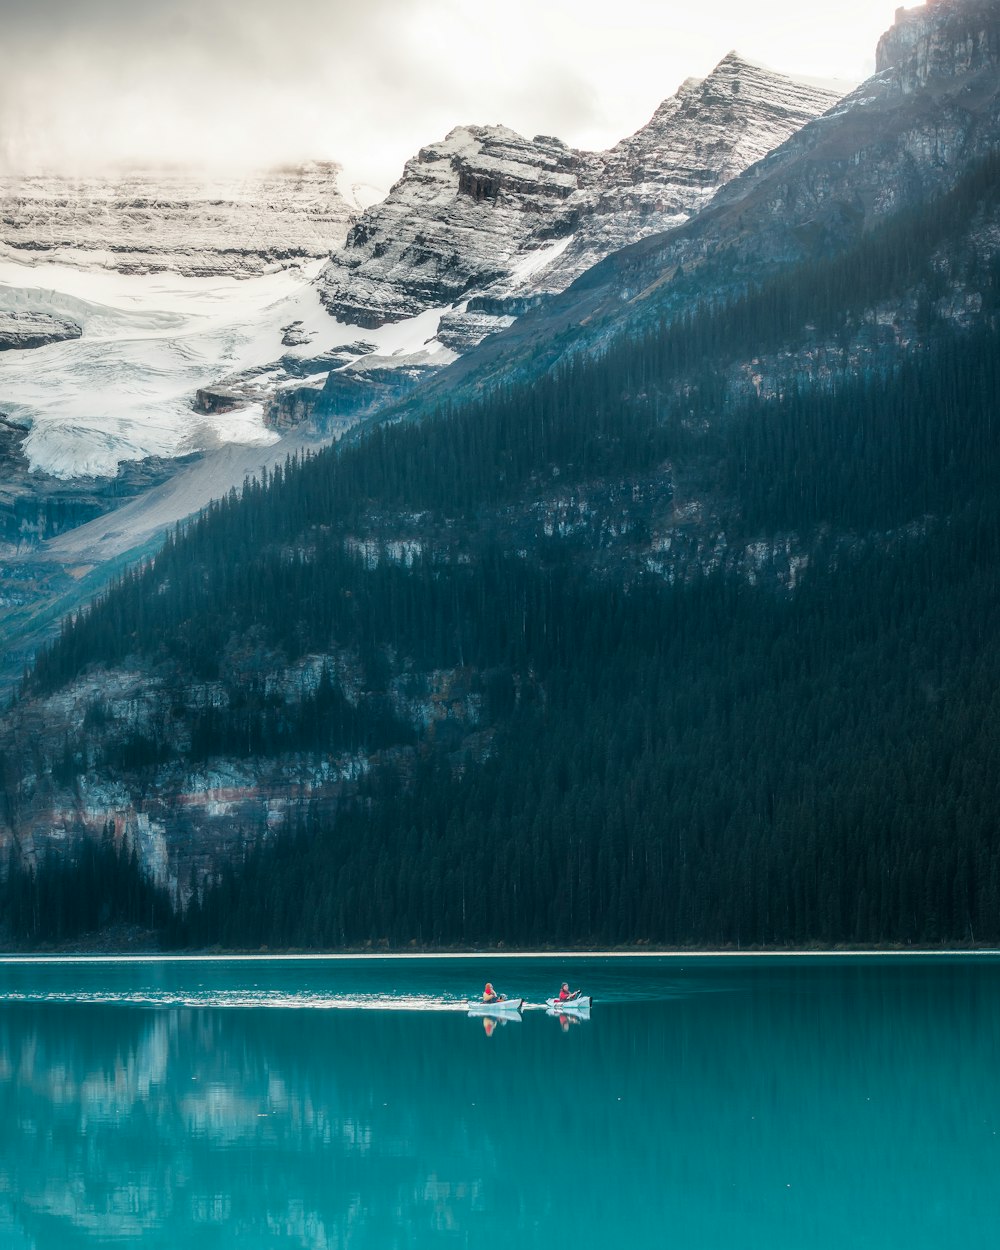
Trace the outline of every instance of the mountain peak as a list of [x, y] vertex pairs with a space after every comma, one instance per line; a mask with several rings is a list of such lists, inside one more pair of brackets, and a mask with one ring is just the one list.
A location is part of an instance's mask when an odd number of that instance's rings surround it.
[[767, 67], [742, 56], [738, 50], [732, 48], [718, 63], [714, 70], [710, 73], [709, 77], [721, 69], [731, 67], [735, 68], [766, 69]]
[[504, 126], [461, 125], [411, 159], [385, 201], [368, 209], [323, 272], [323, 298], [328, 310], [340, 320], [367, 329], [419, 315], [432, 308], [446, 309], [438, 329], [439, 341], [460, 352], [507, 323], [540, 295], [563, 289], [582, 272], [615, 249], [684, 222], [710, 200], [719, 188], [837, 101], [839, 93], [791, 79], [730, 51], [706, 78], [688, 78], [674, 95], [662, 102], [646, 125], [605, 152], [578, 152], [548, 135], [527, 139]]

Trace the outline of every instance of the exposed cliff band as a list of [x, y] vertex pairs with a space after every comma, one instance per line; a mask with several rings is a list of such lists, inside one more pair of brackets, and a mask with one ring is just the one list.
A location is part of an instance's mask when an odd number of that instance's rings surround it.
[[323, 299], [330, 312], [343, 322], [369, 328], [415, 316], [426, 309], [473, 302], [444, 317], [441, 341], [461, 352], [504, 323], [533, 295], [562, 290], [578, 275], [613, 250], [684, 221], [709, 201], [716, 190], [837, 101], [838, 95], [757, 66], [732, 53], [705, 80], [688, 80], [674, 96], [664, 101], [647, 125], [606, 152], [580, 152], [549, 136], [525, 138], [502, 126], [462, 126], [411, 159], [387, 198], [364, 213], [323, 273]]

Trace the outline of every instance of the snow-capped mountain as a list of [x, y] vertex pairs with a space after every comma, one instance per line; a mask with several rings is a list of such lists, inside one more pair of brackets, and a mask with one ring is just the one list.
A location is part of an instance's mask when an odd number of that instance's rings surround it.
[[53, 175], [0, 177], [0, 259], [41, 260], [141, 274], [168, 271], [189, 276], [253, 276], [299, 261], [325, 257], [344, 240], [353, 211], [338, 189], [338, 167], [330, 163], [312, 163], [263, 173], [229, 177], [180, 171], [136, 171], [109, 176], [72, 178]]
[[[961, 323], [956, 296], [967, 325], [996, 326], [997, 158], [1000, 145], [1000, 1], [956, 0], [902, 15], [879, 53], [878, 72], [864, 87], [731, 183], [686, 225], [620, 250], [437, 376], [430, 395], [454, 406], [504, 380], [526, 423], [513, 432], [499, 404], [500, 421], [446, 424], [440, 442], [400, 441], [367, 473], [343, 475], [344, 497], [361, 501], [344, 522], [330, 509], [338, 476], [332, 456], [304, 477], [301, 509], [287, 490], [274, 493], [269, 511], [245, 511], [238, 555], [216, 546], [236, 566], [224, 615], [216, 591], [223, 578], [205, 574], [197, 611], [185, 614], [170, 661], [158, 638], [144, 661], [123, 646], [112, 669], [80, 668], [65, 688], [21, 701], [0, 733], [17, 790], [8, 838], [39, 849], [76, 831], [99, 834], [109, 819], [128, 826], [149, 863], [166, 863], [175, 883], [190, 880], [190, 859], [270, 829], [274, 814], [302, 802], [337, 804], [380, 755], [344, 755], [305, 767], [299, 750], [252, 757], [227, 745], [209, 765], [191, 755], [192, 730], [208, 708], [232, 708], [232, 726], [249, 706], [304, 717], [326, 665], [355, 699], [383, 678], [394, 709], [424, 745], [431, 739], [454, 760], [484, 748], [489, 688], [459, 644], [450, 662], [374, 608], [367, 589], [336, 608], [338, 633], [309, 634], [315, 599], [284, 597], [274, 618], [297, 611], [318, 652], [288, 659], [283, 625], [269, 654], [256, 631], [263, 581], [294, 568], [296, 594], [325, 547], [401, 573], [379, 580], [380, 593], [397, 596], [409, 561], [421, 559], [412, 587], [441, 585], [426, 572], [464, 562], [469, 532], [482, 536], [481, 552], [516, 551], [551, 584], [554, 553], [570, 568], [600, 570], [593, 582], [660, 577], [679, 588], [711, 578], [710, 604], [724, 578], [737, 577], [784, 592], [844, 561], [850, 602], [885, 555], [908, 551], [903, 569], [936, 569], [940, 551], [959, 551], [963, 538], [919, 548], [989, 498], [990, 471], [956, 486], [943, 426], [871, 421], [867, 407], [840, 396], [840, 379], [884, 379], [905, 401], [932, 372], [916, 355]], [[663, 430], [653, 414], [685, 396], [669, 460], [661, 442], [639, 436], [632, 470], [623, 470], [599, 400], [585, 422], [562, 427], [591, 439], [560, 452], [552, 420], [531, 430], [533, 381], [563, 352], [584, 353], [613, 334], [633, 345], [663, 318], [702, 304], [715, 318], [676, 350], [664, 334], [664, 364], [647, 389], [614, 352], [591, 361], [601, 391]], [[436, 332], [441, 307], [372, 328], [332, 324], [316, 300], [312, 318], [300, 293], [296, 326], [270, 312], [271, 335], [342, 347], [338, 356], [405, 361]], [[125, 510], [57, 538], [64, 564], [78, 571], [107, 557], [107, 534], [137, 525]], [[441, 480], [490, 464], [490, 490], [468, 502], [459, 488], [440, 506], [421, 475], [447, 439], [466, 450], [443, 463]], [[189, 641], [218, 628], [219, 679], [188, 669]], [[868, 499], [903, 477], [912, 482], [911, 503], [890, 523]], [[756, 282], [767, 299], [760, 322], [725, 306], [731, 293]], [[773, 396], [837, 404], [821, 434], [796, 403], [770, 407]], [[904, 661], [900, 699], [926, 721], [926, 693]], [[101, 761], [132, 758], [143, 744], [158, 744], [160, 762], [126, 769]], [[184, 603], [171, 571], [149, 584], [150, 593]], [[929, 512], [924, 483], [946, 482], [944, 512]], [[188, 480], [185, 509], [221, 483]], [[819, 514], [810, 512], [832, 471], [842, 474]], [[989, 439], [954, 438], [970, 462]], [[992, 547], [985, 537], [970, 578], [980, 578]], [[360, 618], [362, 646], [350, 652], [343, 639]], [[537, 430], [536, 458], [512, 467]], [[165, 526], [175, 505], [161, 493], [157, 521]], [[915, 619], [926, 620], [924, 590], [915, 590]], [[555, 259], [552, 239], [525, 254]], [[956, 432], [982, 404], [955, 411]], [[932, 577], [943, 604], [954, 583]], [[944, 356], [943, 392], [958, 358]], [[788, 500], [802, 500], [801, 519], [789, 519]], [[876, 477], [858, 477], [872, 458], [881, 466]], [[409, 588], [396, 600], [411, 620]], [[865, 267], [880, 246], [888, 263]], [[875, 674], [896, 643], [871, 660]], [[330, 385], [355, 368], [337, 364]], [[809, 610], [822, 617], [827, 600], [816, 598]], [[720, 384], [737, 402], [719, 402]]]
[[181, 455], [231, 442], [259, 445], [276, 437], [263, 425], [260, 405], [236, 414], [194, 410], [198, 391], [228, 373], [275, 360], [288, 349], [286, 327], [327, 321], [310, 285], [322, 260], [343, 241], [354, 212], [338, 189], [339, 167], [328, 162], [311, 164], [238, 177], [179, 171], [140, 171], [104, 177], [10, 176], [0, 179], [0, 349], [7, 348], [0, 371], [3, 413], [25, 431], [21, 446], [31, 468], [59, 476], [114, 475], [120, 462]]
[[813, 118], [835, 105], [839, 93], [767, 70], [731, 52], [705, 80], [687, 80], [676, 94], [663, 102], [647, 125], [606, 152], [580, 152], [547, 135], [528, 140], [503, 127], [460, 127], [410, 160], [386, 200], [366, 210], [323, 272], [323, 301], [337, 319], [363, 328], [412, 317], [432, 307], [446, 308], [439, 334], [445, 345], [460, 352], [504, 325], [538, 294], [560, 291], [586, 269], [617, 248], [686, 221], [712, 198], [716, 191]]
[[[136, 173], [109, 179], [9, 178], [0, 182], [0, 309], [15, 314], [10, 333], [28, 316], [52, 334], [12, 337], [11, 345], [37, 347], [30, 361], [13, 351], [1, 365], [5, 414], [30, 430], [22, 445], [32, 467], [60, 475], [114, 474], [118, 462], [202, 450], [227, 442], [260, 443], [309, 416], [322, 392], [324, 420], [355, 417], [412, 385], [427, 369], [445, 365], [547, 292], [558, 291], [610, 250], [690, 218], [726, 182], [836, 100], [836, 93], [792, 81], [731, 54], [702, 82], [688, 81], [641, 130], [604, 153], [577, 152], [555, 138], [526, 139], [503, 127], [461, 126], [411, 160], [386, 200], [365, 210], [347, 234], [352, 212], [337, 188], [337, 166], [317, 164], [236, 180], [181, 173]], [[314, 273], [333, 252], [317, 283]]]

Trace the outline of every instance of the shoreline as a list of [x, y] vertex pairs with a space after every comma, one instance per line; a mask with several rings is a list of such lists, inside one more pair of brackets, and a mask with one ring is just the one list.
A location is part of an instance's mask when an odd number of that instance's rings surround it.
[[807, 960], [1000, 958], [1000, 949], [992, 947], [962, 948], [907, 948], [821, 949], [693, 950], [664, 949], [660, 950], [500, 950], [392, 952], [382, 951], [271, 953], [224, 952], [208, 951], [199, 953], [129, 952], [38, 952], [0, 953], [0, 965], [66, 963], [321, 962], [434, 960], [588, 960], [627, 959], [631, 960], [792, 959]]

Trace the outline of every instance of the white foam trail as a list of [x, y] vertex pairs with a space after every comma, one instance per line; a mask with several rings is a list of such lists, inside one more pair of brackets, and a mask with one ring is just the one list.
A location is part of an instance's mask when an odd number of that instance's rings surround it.
[[291, 1009], [428, 1012], [465, 1012], [468, 1004], [466, 999], [448, 999], [430, 996], [340, 995], [235, 990], [231, 991], [74, 991], [0, 992], [0, 1002], [141, 1006], [146, 1007], [233, 1008], [274, 1008]]

